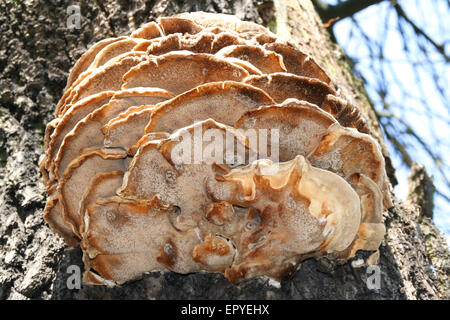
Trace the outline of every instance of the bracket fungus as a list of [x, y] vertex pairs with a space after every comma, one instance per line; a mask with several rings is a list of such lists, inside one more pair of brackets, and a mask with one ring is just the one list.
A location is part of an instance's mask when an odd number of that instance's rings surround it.
[[55, 110], [55, 119], [48, 124], [45, 134], [45, 155], [40, 165], [48, 195], [43, 219], [71, 246], [81, 245], [85, 265], [84, 282], [92, 284], [115, 285], [140, 278], [147, 271], [170, 271], [185, 273], [203, 271], [221, 273], [234, 284], [260, 275], [280, 280], [293, 272], [304, 259], [325, 257], [345, 261], [353, 257], [358, 250], [376, 251], [386, 233], [381, 213], [390, 206], [390, 187], [386, 177], [384, 160], [377, 142], [371, 137], [363, 115], [334, 88], [333, 81], [315, 60], [261, 26], [226, 15], [197, 12], [162, 18], [144, 25], [130, 35], [100, 41], [83, 54], [70, 72], [65, 91]]

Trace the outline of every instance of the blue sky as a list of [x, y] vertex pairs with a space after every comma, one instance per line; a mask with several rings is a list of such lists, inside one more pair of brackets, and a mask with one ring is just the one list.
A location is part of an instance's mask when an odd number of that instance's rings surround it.
[[[402, 36], [398, 30], [397, 16], [388, 1], [367, 8], [354, 16], [361, 28], [361, 31], [356, 28], [354, 23], [348, 18], [336, 23], [334, 30], [338, 42], [349, 56], [358, 60], [356, 69], [366, 80], [366, 88], [377, 109], [382, 110], [383, 103], [377, 91], [379, 87], [381, 70], [384, 74], [384, 85], [387, 91], [385, 101], [391, 106], [389, 113], [410, 125], [431, 150], [440, 156], [442, 163], [441, 171], [449, 178], [450, 150], [450, 110], [449, 99], [450, 65], [444, 62], [442, 56], [432, 50], [425, 56], [416, 42], [417, 37], [412, 28], [404, 28], [404, 35], [410, 39], [407, 43], [408, 52], [405, 51], [405, 44], [402, 40]], [[450, 11], [446, 0], [415, 0], [398, 1], [409, 17], [438, 43], [446, 43], [446, 53], [450, 44]], [[431, 158], [414, 138], [405, 138], [407, 149], [415, 161], [424, 164], [439, 190], [448, 196], [450, 192], [441, 172]], [[443, 196], [435, 195], [434, 220], [439, 229], [445, 233], [448, 242], [450, 245], [450, 205]], [[395, 188], [396, 195], [402, 199], [406, 198], [409, 169], [403, 164], [400, 156], [393, 151], [393, 146], [389, 144], [391, 154], [399, 184]], [[382, 45], [385, 59], [390, 61], [389, 65], [374, 63], [373, 54], [378, 54], [378, 50], [372, 51], [366, 46], [363, 34]], [[427, 59], [433, 61], [438, 79], [434, 78], [426, 64]], [[435, 87], [436, 80], [443, 90], [443, 94]], [[427, 45], [426, 41], [421, 41], [422, 44]], [[327, 1], [332, 4], [337, 1]], [[428, 6], [433, 2], [433, 8]]]

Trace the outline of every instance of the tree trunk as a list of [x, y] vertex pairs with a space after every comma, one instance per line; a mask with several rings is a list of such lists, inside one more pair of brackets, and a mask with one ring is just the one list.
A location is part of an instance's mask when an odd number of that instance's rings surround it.
[[354, 260], [342, 265], [326, 260], [306, 260], [292, 276], [281, 283], [281, 287], [274, 287], [271, 282], [261, 278], [236, 286], [217, 274], [197, 274], [151, 273], [139, 281], [112, 288], [82, 285], [81, 289], [69, 289], [67, 285], [69, 265], [82, 267], [81, 250], [67, 247], [61, 239], [48, 228], [42, 217], [45, 200], [44, 188], [38, 172], [38, 162], [43, 152], [42, 143], [44, 129], [64, 88], [69, 70], [79, 56], [93, 43], [106, 37], [124, 35], [159, 16], [166, 16], [185, 11], [202, 11], [227, 13], [274, 28], [279, 36], [289, 40], [318, 61], [329, 74], [348, 100], [359, 106], [369, 121], [373, 134], [383, 147], [389, 174], [393, 181], [393, 172], [376, 117], [362, 85], [352, 74], [342, 51], [330, 40], [309, 0], [250, 1], [246, 0], [158, 1], [79, 1], [81, 12], [81, 24], [79, 29], [68, 29], [67, 20], [70, 15], [65, 2], [36, 0], [26, 4], [21, 1], [0, 2], [0, 159], [2, 167], [0, 173], [0, 299], [106, 299], [111, 298], [194, 299], [428, 299], [449, 298], [449, 254], [445, 241], [429, 218], [420, 218], [421, 208], [410, 201], [407, 206], [394, 198], [394, 207], [385, 214], [387, 233], [379, 252], [378, 264], [374, 267], [367, 264], [377, 262], [376, 256], [369, 252], [359, 252]]

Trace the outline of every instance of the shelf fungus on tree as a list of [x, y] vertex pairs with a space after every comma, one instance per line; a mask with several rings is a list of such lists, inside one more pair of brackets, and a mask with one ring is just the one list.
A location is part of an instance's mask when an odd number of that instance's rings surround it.
[[84, 282], [91, 284], [116, 285], [141, 278], [144, 273], [155, 271], [186, 273], [203, 271], [221, 273], [233, 284], [262, 275], [279, 281], [296, 270], [303, 259], [324, 257], [345, 261], [355, 256], [358, 250], [376, 251], [385, 235], [382, 212], [390, 206], [390, 187], [386, 177], [384, 160], [377, 142], [371, 136], [363, 115], [338, 92], [333, 81], [315, 60], [261, 26], [226, 15], [197, 12], [162, 18], [144, 25], [130, 35], [100, 41], [84, 53], [70, 72], [65, 91], [55, 110], [55, 119], [47, 125], [44, 142], [45, 154], [40, 166], [48, 196], [43, 219], [71, 246], [81, 245], [85, 265]]

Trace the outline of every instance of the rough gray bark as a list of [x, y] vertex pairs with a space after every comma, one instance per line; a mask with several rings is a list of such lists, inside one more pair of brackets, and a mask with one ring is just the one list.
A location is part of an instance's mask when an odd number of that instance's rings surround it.
[[79, 56], [93, 43], [106, 37], [126, 34], [158, 16], [197, 10], [235, 14], [240, 18], [275, 27], [278, 34], [289, 39], [315, 58], [327, 70], [348, 99], [359, 105], [369, 120], [374, 135], [384, 145], [375, 115], [360, 83], [353, 77], [340, 49], [329, 41], [309, 0], [299, 1], [248, 1], [244, 0], [160, 1], [79, 1], [82, 16], [80, 29], [67, 30], [67, 2], [57, 0], [13, 1], [1, 0], [0, 5], [0, 176], [0, 299], [108, 299], [112, 298], [149, 299], [343, 299], [438, 299], [440, 295], [448, 298], [448, 282], [442, 282], [442, 273], [448, 277], [448, 263], [434, 268], [439, 271], [435, 275], [430, 267], [431, 263], [438, 265], [446, 260], [433, 258], [434, 247], [439, 244], [439, 256], [448, 259], [448, 249], [430, 219], [420, 223], [413, 210], [406, 208], [396, 199], [394, 208], [385, 214], [388, 232], [380, 250], [378, 265], [381, 271], [381, 287], [377, 290], [368, 289], [366, 281], [369, 276], [365, 262], [371, 253], [361, 251], [352, 262], [341, 265], [325, 260], [308, 260], [278, 288], [265, 279], [252, 280], [239, 286], [232, 285], [220, 275], [203, 273], [186, 275], [153, 273], [145, 276], [143, 280], [113, 288], [84, 286], [79, 290], [68, 290], [67, 285], [67, 269], [71, 264], [82, 267], [81, 250], [67, 247], [60, 238], [51, 231], [41, 218], [46, 198], [37, 166], [43, 152], [42, 143], [44, 129], [64, 88], [69, 70]]
[[433, 197], [434, 187], [432, 179], [428, 175], [423, 165], [414, 162], [411, 167], [411, 171], [408, 180], [409, 180], [408, 193], [405, 203], [405, 205], [419, 223], [421, 232], [424, 238], [425, 246], [429, 256], [431, 264], [437, 277], [438, 289], [442, 298], [446, 299], [450, 299], [450, 256], [447, 244], [445, 238], [436, 227], [432, 221], [433, 215]]

